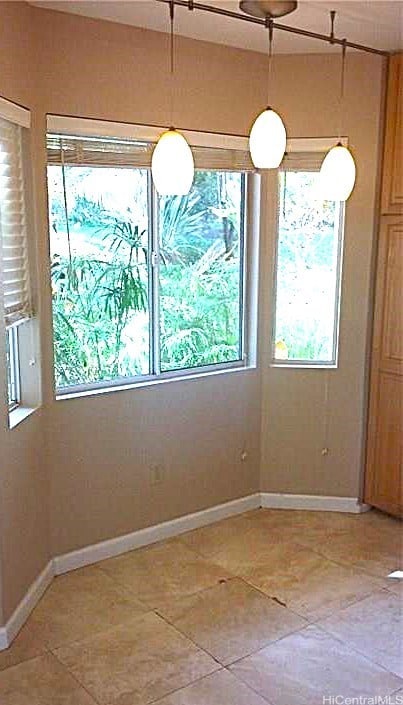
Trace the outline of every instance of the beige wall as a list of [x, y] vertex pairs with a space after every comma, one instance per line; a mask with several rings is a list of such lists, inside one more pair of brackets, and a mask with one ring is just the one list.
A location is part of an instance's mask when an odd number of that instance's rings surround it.
[[[3, 537], [3, 600], [6, 619], [47, 557], [43, 487], [44, 466], [49, 467], [51, 552], [57, 554], [257, 491], [260, 483], [263, 490], [356, 496], [361, 468], [364, 368], [369, 291], [380, 88], [380, 60], [356, 55], [349, 61], [347, 95], [350, 104], [345, 122], [360, 166], [357, 189], [348, 207], [341, 340], [341, 369], [331, 374], [333, 456], [325, 467], [317, 462], [317, 433], [322, 411], [324, 373], [270, 371], [267, 366], [272, 236], [269, 225], [263, 227], [262, 296], [259, 369], [78, 399], [53, 401], [51, 320], [46, 212], [44, 128], [45, 112], [153, 124], [166, 124], [169, 101], [166, 77], [167, 37], [161, 34], [27, 7], [20, 3], [0, 4], [1, 26], [10, 46], [16, 41], [10, 18], [30, 18], [35, 45], [35, 63], [41, 80], [36, 86], [34, 131], [36, 190], [39, 220], [39, 298], [42, 321], [43, 412], [27, 420], [15, 433], [1, 432], [7, 440], [5, 480], [8, 485]], [[182, 39], [178, 43], [176, 124], [183, 128], [245, 134], [258, 110], [264, 105], [267, 61], [263, 55]], [[276, 57], [276, 102], [287, 120], [290, 136], [326, 136], [336, 131], [334, 104], [338, 59], [326, 56]], [[24, 95], [23, 76], [29, 74], [30, 61], [25, 57], [27, 71], [0, 81], [0, 93], [29, 103], [30, 89]], [[149, 465], [163, 462], [166, 472], [161, 486], [150, 485]], [[244, 446], [249, 452], [247, 463], [241, 463], [238, 455]], [[46, 426], [46, 438], [42, 446], [42, 421]], [[17, 558], [16, 544], [28, 565]]]
[[[8, 618], [31, 584], [49, 560], [48, 487], [45, 458], [43, 454], [44, 442], [44, 422], [43, 409], [37, 412], [14, 429], [9, 431], [5, 404], [0, 404], [0, 535], [1, 557], [0, 570], [3, 598], [2, 604], [4, 620]], [[34, 36], [32, 32], [33, 13], [25, 3], [0, 3], [0, 92], [2, 96], [22, 104], [36, 111], [39, 97], [35, 68]], [[1, 399], [6, 399], [4, 364], [0, 365], [0, 387]], [[4, 360], [4, 329], [0, 324], [0, 345], [1, 359]], [[30, 236], [34, 240], [34, 228], [30, 228]]]

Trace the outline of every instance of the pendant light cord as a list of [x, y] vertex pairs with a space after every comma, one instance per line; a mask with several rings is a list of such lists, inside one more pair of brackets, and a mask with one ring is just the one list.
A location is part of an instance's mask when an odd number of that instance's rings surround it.
[[175, 71], [174, 60], [174, 11], [175, 5], [174, 0], [170, 0], [169, 4], [170, 20], [170, 129], [173, 129], [174, 105], [174, 75]]
[[342, 53], [340, 79], [339, 109], [338, 130], [338, 144], [341, 144], [341, 140], [343, 124], [344, 103], [345, 81], [345, 74], [346, 52], [346, 39], [343, 39], [342, 49]]
[[268, 69], [268, 109], [270, 104], [270, 94], [272, 79], [272, 74], [273, 52], [273, 36], [274, 30], [273, 23], [273, 19], [269, 18], [266, 18], [266, 27], [268, 28], [269, 38]]

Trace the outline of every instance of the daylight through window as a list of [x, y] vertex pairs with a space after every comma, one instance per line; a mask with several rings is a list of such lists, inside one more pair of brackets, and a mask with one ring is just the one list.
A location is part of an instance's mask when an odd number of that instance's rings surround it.
[[200, 169], [196, 168], [194, 184], [188, 196], [159, 198], [153, 188], [149, 165], [149, 145], [90, 140], [63, 140], [50, 135], [48, 146], [48, 178], [53, 310], [55, 380], [58, 391], [77, 391], [182, 371], [243, 364], [244, 274], [244, 242], [246, 173], [235, 168], [223, 168], [220, 160], [209, 169], [206, 154]]
[[273, 361], [280, 364], [331, 365], [337, 364], [339, 301], [343, 220], [342, 203], [318, 200], [316, 195], [317, 171], [285, 171], [279, 173], [279, 213], [278, 222], [274, 332], [273, 341]]

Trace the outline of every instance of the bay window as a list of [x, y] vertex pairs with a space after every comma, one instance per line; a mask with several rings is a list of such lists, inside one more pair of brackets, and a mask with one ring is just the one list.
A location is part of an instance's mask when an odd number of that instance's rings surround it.
[[76, 392], [158, 378], [245, 365], [245, 252], [247, 173], [252, 168], [246, 151], [200, 147], [194, 149], [196, 171], [192, 189], [187, 196], [159, 197], [153, 187], [150, 168], [153, 144], [147, 141], [48, 134], [48, 183], [54, 342], [55, 385], [59, 394]]

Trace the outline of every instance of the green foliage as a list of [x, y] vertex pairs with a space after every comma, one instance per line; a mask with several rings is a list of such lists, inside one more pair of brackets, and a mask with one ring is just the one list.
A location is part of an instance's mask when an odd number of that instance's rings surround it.
[[277, 282], [276, 342], [282, 342], [286, 347], [288, 360], [327, 361], [332, 359], [334, 297], [335, 293], [337, 249], [337, 214], [335, 202], [316, 201], [315, 188], [315, 174], [302, 172], [289, 172], [280, 176], [280, 207], [278, 253]]
[[102, 202], [95, 202], [89, 199], [84, 195], [77, 195], [74, 208], [69, 219], [72, 224], [78, 224], [90, 222], [94, 226], [102, 226], [105, 212]]
[[[133, 220], [129, 207], [124, 215], [105, 210], [101, 199], [96, 201], [81, 193], [80, 188], [88, 173], [88, 169], [68, 174], [69, 222], [73, 225], [71, 254], [54, 254], [52, 260], [53, 313], [56, 383], [58, 387], [88, 383], [149, 373], [149, 346], [148, 281], [149, 271], [148, 232]], [[240, 176], [236, 174], [218, 177], [215, 172], [196, 172], [195, 184], [189, 195], [159, 199], [158, 218], [160, 241], [160, 354], [162, 370], [191, 367], [239, 359], [239, 328], [240, 266], [239, 262]], [[55, 240], [63, 244], [63, 217], [60, 176], [53, 169], [50, 208], [55, 226]]]
[[55, 255], [52, 264], [54, 337], [56, 382], [58, 387], [110, 379], [117, 376], [136, 375], [142, 372], [144, 361], [134, 358], [129, 361], [122, 359], [122, 333], [134, 314], [147, 309], [147, 278], [146, 265], [139, 262], [138, 248], [130, 245], [123, 259], [120, 255], [115, 230], [110, 236], [114, 244], [113, 256], [105, 260], [75, 256], [71, 260]]
[[161, 363], [163, 369], [173, 369], [181, 367], [192, 367], [239, 359], [239, 262], [235, 256], [229, 260], [225, 258], [224, 248], [214, 243], [194, 266], [184, 268], [179, 265], [168, 265], [161, 272]]

